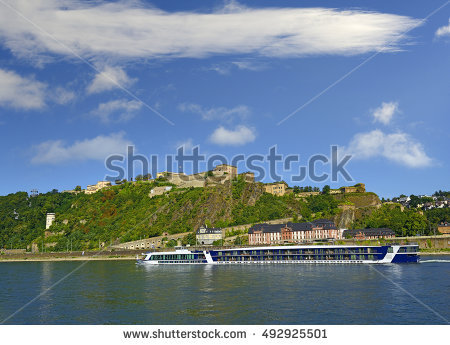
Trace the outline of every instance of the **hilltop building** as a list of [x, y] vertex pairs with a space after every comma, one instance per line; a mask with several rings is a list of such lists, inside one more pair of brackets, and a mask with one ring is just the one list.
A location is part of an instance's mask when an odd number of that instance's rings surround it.
[[239, 174], [244, 180], [245, 182], [250, 183], [254, 183], [255, 181], [254, 173], [252, 172], [246, 172]]
[[360, 183], [356, 184], [354, 186], [342, 187], [340, 189], [342, 193], [364, 193], [366, 192], [365, 185], [366, 184]]
[[231, 179], [237, 176], [237, 168], [238, 167], [225, 164], [220, 164], [222, 165], [217, 165], [213, 170], [214, 177], [215, 176], [217, 176], [230, 175], [230, 179]]
[[332, 221], [325, 219], [320, 219], [312, 222], [298, 223], [289, 222], [285, 224], [257, 224], [251, 227], [248, 232], [250, 245], [270, 244], [297, 243], [314, 240], [325, 239], [338, 239], [342, 238], [341, 232]]
[[95, 193], [100, 190], [104, 188], [109, 187], [111, 186], [111, 182], [107, 181], [98, 181], [97, 184], [93, 185], [88, 185], [85, 191], [84, 190], [85, 194], [91, 194]]
[[110, 187], [111, 186], [111, 182], [107, 181], [98, 181], [96, 184], [92, 185], [88, 185], [86, 189], [80, 190], [65, 190], [61, 192], [63, 193], [67, 193], [76, 194], [80, 193], [91, 194], [95, 193], [104, 188]]
[[265, 185], [265, 192], [278, 196], [282, 196], [286, 194], [286, 191], [288, 187], [287, 183], [283, 181], [279, 182], [271, 183]]
[[[237, 167], [225, 164], [221, 164], [216, 166], [213, 170], [194, 174], [188, 175], [182, 172], [177, 173], [168, 171], [162, 172], [156, 174], [156, 178], [164, 179], [180, 188], [199, 187], [204, 187], [207, 185], [222, 184], [226, 182], [226, 181], [230, 181], [237, 176]], [[250, 179], [250, 176], [245, 178]], [[253, 178], [254, 181], [254, 175]]]

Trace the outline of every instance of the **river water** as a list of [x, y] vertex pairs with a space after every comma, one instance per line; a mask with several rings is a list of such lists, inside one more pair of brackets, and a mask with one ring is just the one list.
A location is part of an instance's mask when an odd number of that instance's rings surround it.
[[[353, 324], [446, 324], [450, 318], [450, 261], [448, 256], [423, 256], [421, 264], [361, 265], [234, 265], [227, 266], [187, 265], [150, 266], [129, 261], [92, 261], [80, 267], [81, 262], [30, 262], [0, 263], [0, 323], [6, 319], [5, 324]], [[55, 283], [77, 268], [72, 274], [52, 288]]]

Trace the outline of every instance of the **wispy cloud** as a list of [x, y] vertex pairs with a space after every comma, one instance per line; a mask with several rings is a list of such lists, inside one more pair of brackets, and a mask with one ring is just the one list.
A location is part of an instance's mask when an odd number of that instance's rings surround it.
[[204, 69], [204, 70], [216, 72], [221, 75], [229, 75], [234, 70], [238, 69], [238, 70], [261, 71], [267, 68], [267, 64], [260, 62], [255, 59], [245, 59], [241, 60], [228, 62], [217, 63], [210, 66]]
[[33, 154], [34, 154], [30, 162], [34, 164], [58, 164], [66, 162], [72, 162], [88, 160], [103, 160], [111, 154], [124, 154], [128, 145], [133, 145], [129, 140], [125, 139], [125, 132], [121, 132], [119, 133], [115, 133], [105, 136], [101, 135], [91, 139], [86, 139], [81, 141], [77, 141], [70, 145], [61, 140], [51, 140], [40, 143], [32, 148]]
[[348, 154], [352, 155], [354, 159], [369, 159], [377, 157], [382, 157], [399, 164], [413, 168], [426, 167], [432, 165], [432, 159], [426, 153], [422, 145], [417, 141], [404, 132], [399, 132], [386, 134], [379, 130], [375, 130], [368, 132], [356, 134], [351, 141], [346, 147], [341, 147], [340, 151], [340, 155]]
[[233, 61], [232, 64], [236, 66], [238, 68], [242, 70], [259, 71], [266, 69], [267, 67], [265, 64], [251, 60], [242, 60], [240, 61]]
[[212, 134], [210, 137], [210, 141], [215, 144], [223, 146], [240, 146], [254, 141], [256, 137], [255, 129], [245, 126], [241, 125], [233, 129], [227, 129], [222, 126], [218, 127]]
[[181, 147], [183, 147], [185, 152], [187, 151], [191, 151], [192, 150], [194, 146], [192, 138], [189, 138], [183, 141], [177, 142], [175, 149], [177, 149]]
[[67, 46], [81, 56], [94, 58], [98, 61], [117, 59], [154, 58], [168, 57], [172, 58], [183, 57], [201, 58], [218, 54], [254, 54], [273, 57], [293, 57], [324, 54], [351, 55], [377, 51], [383, 48], [383, 52], [399, 51], [406, 38], [401, 33], [419, 24], [419, 20], [407, 16], [358, 10], [341, 10], [326, 8], [249, 8], [235, 2], [206, 13], [192, 12], [167, 12], [135, 1], [95, 2], [88, 4], [74, 0], [55, 1], [3, 0], [43, 30], [38, 30], [32, 25], [5, 8], [0, 13], [0, 37], [6, 46], [16, 55], [27, 57], [45, 54], [72, 55]]
[[20, 109], [24, 109], [26, 110], [43, 108], [46, 104], [46, 95], [47, 85], [41, 82], [34, 80], [34, 78], [27, 77], [23, 77], [12, 71], [0, 69], [0, 106], [5, 106]]
[[438, 29], [435, 34], [437, 37], [448, 36], [450, 36], [450, 17], [449, 19], [449, 24], [441, 27], [439, 28]]
[[122, 87], [127, 87], [133, 84], [137, 79], [130, 78], [122, 68], [118, 67], [105, 66], [100, 73], [96, 74], [92, 82], [87, 86], [87, 92], [91, 94], [95, 93], [99, 93], [104, 91], [108, 91], [119, 87], [119, 85]]
[[221, 107], [214, 107], [208, 108], [197, 104], [187, 103], [183, 103], [178, 106], [179, 110], [185, 112], [189, 112], [201, 115], [203, 120], [219, 120], [225, 122], [231, 122], [236, 118], [241, 120], [245, 119], [249, 117], [251, 113], [250, 107], [243, 105], [239, 105], [235, 107], [231, 108]]
[[376, 108], [372, 113], [373, 119], [374, 117], [374, 122], [379, 122], [385, 125], [388, 125], [391, 121], [392, 120], [394, 115], [399, 111], [397, 102], [383, 102], [380, 107]]
[[118, 100], [114, 100], [104, 103], [100, 103], [96, 110], [91, 112], [91, 115], [100, 119], [103, 123], [116, 122], [125, 122], [131, 120], [142, 107], [142, 103], [134, 100], [129, 101], [125, 99], [120, 99]]
[[57, 87], [50, 93], [49, 97], [56, 103], [61, 105], [66, 104], [74, 100], [76, 96], [75, 92], [66, 89], [62, 87]]
[[207, 68], [208, 71], [212, 71], [217, 72], [217, 73], [222, 75], [226, 75], [230, 74], [231, 66], [230, 64], [224, 63], [222, 64], [214, 64]]

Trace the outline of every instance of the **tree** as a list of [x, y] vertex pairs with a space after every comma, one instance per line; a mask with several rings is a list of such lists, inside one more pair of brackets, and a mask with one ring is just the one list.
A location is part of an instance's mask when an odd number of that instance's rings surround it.
[[338, 201], [334, 199], [331, 195], [315, 195], [317, 196], [312, 196], [308, 197], [308, 206], [311, 211], [315, 213], [318, 212], [323, 212], [330, 211], [337, 208], [338, 204]]
[[75, 191], [81, 191], [81, 185], [80, 187], [79, 185], [75, 187]]
[[244, 245], [248, 244], [248, 237], [241, 236], [237, 236], [234, 241], [234, 245]]
[[135, 177], [135, 181], [142, 181], [143, 179], [143, 175], [140, 174]]
[[330, 187], [329, 185], [325, 185], [322, 190], [322, 194], [330, 194]]
[[143, 180], [146, 181], [147, 181], [151, 180], [152, 176], [149, 172], [148, 174], [143, 175]]
[[175, 247], [177, 245], [177, 241], [175, 239], [171, 239], [164, 245], [167, 247]]
[[196, 236], [195, 232], [191, 232], [182, 238], [182, 245], [184, 245], [184, 246], [188, 244], [192, 246], [196, 245]]
[[422, 234], [429, 233], [427, 219], [423, 215], [412, 209], [405, 209], [403, 212], [399, 206], [393, 208], [389, 205], [383, 205], [382, 207], [368, 215], [354, 222], [352, 226], [354, 228], [390, 228], [395, 232], [397, 236], [413, 236], [419, 233]]

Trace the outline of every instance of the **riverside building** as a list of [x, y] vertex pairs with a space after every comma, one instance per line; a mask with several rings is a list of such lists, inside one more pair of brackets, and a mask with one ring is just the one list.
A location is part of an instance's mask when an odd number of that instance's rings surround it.
[[338, 239], [342, 238], [341, 232], [332, 221], [325, 219], [320, 219], [312, 222], [296, 223], [289, 222], [285, 224], [257, 224], [251, 227], [248, 232], [250, 245], [270, 244], [299, 243], [315, 240]]

